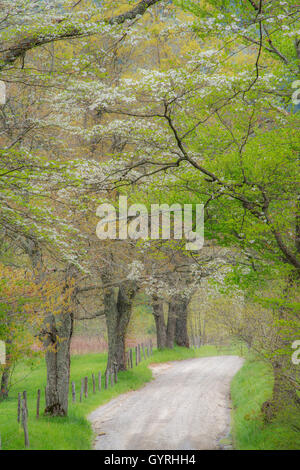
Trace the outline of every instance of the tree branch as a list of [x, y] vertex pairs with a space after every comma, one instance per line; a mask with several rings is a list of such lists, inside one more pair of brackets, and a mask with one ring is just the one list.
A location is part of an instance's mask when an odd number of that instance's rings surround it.
[[[9, 65], [12, 65], [18, 58], [23, 57], [26, 52], [32, 49], [49, 43], [72, 38], [94, 34], [95, 33], [86, 33], [85, 28], [75, 27], [71, 28], [68, 25], [64, 31], [61, 25], [64, 21], [63, 19], [59, 21], [60, 31], [55, 34], [49, 34], [46, 36], [29, 36], [21, 39], [10, 46], [6, 51], [2, 51], [2, 55], [0, 58], [0, 70]], [[162, 0], [141, 0], [134, 8], [120, 15], [111, 18], [107, 21], [111, 25], [119, 25], [123, 23], [127, 20], [131, 20], [137, 17], [138, 15], [142, 15], [146, 12], [148, 8], [155, 4], [160, 2]]]

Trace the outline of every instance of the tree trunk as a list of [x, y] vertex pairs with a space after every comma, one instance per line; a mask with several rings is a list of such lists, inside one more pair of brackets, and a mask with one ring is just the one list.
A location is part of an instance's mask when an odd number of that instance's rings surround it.
[[46, 348], [47, 381], [46, 390], [46, 401], [45, 414], [53, 416], [66, 416], [68, 413], [68, 403], [70, 372], [70, 348], [73, 331], [73, 325], [74, 319], [73, 308], [75, 303], [76, 289], [73, 288], [72, 282], [72, 278], [75, 273], [75, 266], [69, 266], [66, 274], [62, 294], [67, 293], [66, 305], [62, 304], [62, 311], [56, 314], [50, 313], [45, 320], [45, 329], [42, 333], [44, 336], [44, 344]]
[[167, 348], [172, 349], [173, 349], [174, 345], [175, 338], [176, 324], [176, 317], [177, 305], [175, 301], [173, 301], [169, 303], [168, 321], [167, 326], [167, 337], [166, 344]]
[[[285, 355], [279, 355], [271, 360], [271, 364], [273, 369], [273, 375], [274, 379], [272, 399], [263, 403], [262, 410], [266, 421], [270, 421], [280, 412], [284, 410], [290, 409], [291, 413], [297, 415], [300, 404], [300, 400], [295, 387], [288, 378], [286, 374], [290, 375], [295, 367], [291, 363], [290, 358]], [[288, 300], [291, 293], [293, 299], [293, 288], [298, 292], [299, 290], [299, 277], [298, 273], [293, 273], [288, 276], [286, 286], [283, 290], [284, 299]], [[290, 319], [289, 313], [283, 307], [279, 309], [279, 319], [286, 321]], [[285, 348], [289, 346], [289, 342], [278, 334], [277, 335], [278, 347]], [[291, 410], [297, 406], [295, 413]]]
[[167, 334], [165, 320], [164, 318], [163, 305], [162, 301], [159, 300], [157, 296], [153, 296], [153, 301], [152, 305], [153, 309], [153, 314], [155, 321], [156, 328], [157, 346], [158, 349], [162, 349], [166, 348], [166, 344]]
[[272, 361], [272, 367], [273, 369], [274, 381], [272, 399], [263, 403], [262, 407], [262, 411], [264, 415], [265, 421], [269, 422], [270, 421], [275, 418], [278, 412], [289, 409], [287, 408], [299, 407], [300, 403], [300, 399], [297, 395], [295, 388], [291, 385], [285, 376], [282, 364], [278, 361]]
[[8, 398], [9, 386], [10, 371], [10, 367], [9, 366], [5, 366], [4, 370], [3, 370], [1, 378], [0, 393], [0, 401], [5, 399]]
[[5, 399], [8, 398], [9, 388], [10, 376], [12, 368], [11, 366], [10, 359], [10, 346], [12, 342], [11, 338], [6, 340], [5, 347], [6, 345], [5, 354], [5, 364], [3, 367], [2, 376], [1, 374], [0, 393], [0, 401]]
[[[70, 370], [70, 347], [73, 330], [73, 313], [70, 309], [74, 303], [75, 292], [74, 288], [67, 305], [62, 305], [62, 312], [55, 314], [52, 312], [45, 317], [44, 327], [40, 333], [40, 337], [43, 342], [46, 351], [45, 355], [47, 371], [46, 399], [45, 414], [52, 416], [66, 416], [68, 412], [68, 401]], [[24, 247], [32, 262], [32, 265], [36, 273], [36, 283], [40, 283], [46, 277], [46, 272], [43, 266], [43, 257], [41, 249], [37, 242], [30, 240], [24, 240]], [[67, 292], [72, 287], [70, 282], [76, 271], [75, 265], [68, 265], [66, 271], [65, 279], [63, 281], [63, 288], [62, 293]]]
[[111, 372], [112, 371], [127, 370], [127, 366], [125, 346], [126, 334], [131, 315], [134, 297], [137, 290], [137, 284], [133, 281], [129, 281], [116, 288], [111, 288], [111, 287], [104, 289], [104, 298], [105, 312], [108, 336], [108, 351], [107, 370]]
[[188, 313], [187, 306], [188, 308], [188, 303], [187, 299], [182, 298], [177, 300], [176, 307], [176, 320], [175, 339], [175, 343], [179, 346], [181, 346], [189, 348], [189, 340], [187, 328], [187, 323]]
[[46, 349], [47, 381], [46, 390], [46, 403], [45, 414], [53, 416], [66, 416], [68, 412], [68, 400], [70, 372], [70, 346], [73, 329], [73, 314], [67, 312], [57, 315], [52, 315], [47, 318], [48, 328], [47, 338], [44, 342]]

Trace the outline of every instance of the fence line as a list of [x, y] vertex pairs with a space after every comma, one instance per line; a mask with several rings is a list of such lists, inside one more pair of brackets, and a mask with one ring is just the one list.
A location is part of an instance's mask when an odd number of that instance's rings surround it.
[[[28, 407], [27, 392], [25, 389], [22, 393], [18, 391], [17, 408], [17, 422], [23, 426], [25, 448], [29, 448], [28, 416]], [[149, 342], [146, 346], [144, 343], [139, 344], [134, 347], [135, 353], [135, 360], [136, 366], [142, 361], [141, 352], [142, 350], [144, 361], [153, 354], [152, 347], [152, 342], [151, 338]], [[106, 370], [105, 375], [105, 389], [108, 389], [109, 385], [109, 377], [111, 387], [118, 383], [118, 371], [115, 366], [112, 371]], [[83, 400], [83, 396], [88, 399], [88, 376], [81, 379], [81, 383], [79, 399], [80, 404]], [[133, 348], [130, 348], [125, 354], [126, 364], [129, 369], [133, 369]], [[36, 410], [36, 419], [39, 419], [40, 415], [41, 393], [41, 389], [37, 389]], [[76, 404], [76, 385], [73, 380], [71, 383], [71, 390], [72, 402]], [[96, 382], [95, 373], [91, 373], [93, 394], [96, 394]], [[101, 392], [102, 388], [102, 375], [100, 370], [98, 376], [98, 391]], [[46, 386], [45, 388], [45, 404], [46, 402]], [[0, 436], [0, 451], [2, 441]]]

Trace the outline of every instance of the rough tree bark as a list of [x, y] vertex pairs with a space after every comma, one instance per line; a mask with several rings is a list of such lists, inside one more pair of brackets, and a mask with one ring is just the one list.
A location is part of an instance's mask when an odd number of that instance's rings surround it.
[[1, 378], [0, 391], [0, 401], [5, 399], [8, 398], [9, 386], [10, 371], [10, 367], [9, 366], [5, 366], [4, 370], [3, 370]]
[[[46, 316], [42, 330], [40, 332], [40, 338], [45, 348], [45, 354], [47, 371], [46, 398], [45, 414], [53, 416], [66, 416], [68, 412], [68, 399], [70, 372], [70, 347], [73, 330], [73, 315], [72, 308], [74, 303], [75, 293], [75, 288], [70, 297], [71, 304], [65, 306], [60, 313], [51, 312]], [[43, 264], [43, 259], [42, 252], [38, 243], [32, 240], [24, 240], [23, 245], [32, 262], [32, 265], [36, 273], [36, 283], [42, 282], [46, 274]], [[69, 290], [71, 280], [76, 271], [75, 267], [70, 265], [67, 269], [63, 285], [63, 291]]]
[[187, 310], [188, 304], [188, 300], [184, 297], [180, 295], [175, 295], [169, 304], [169, 309], [167, 329], [167, 335], [166, 344], [167, 348], [173, 348], [175, 343], [180, 346], [189, 347], [189, 340], [187, 328], [187, 320], [188, 314]]
[[163, 303], [158, 297], [154, 295], [153, 298], [152, 304], [153, 310], [153, 314], [155, 322], [156, 327], [157, 347], [158, 349], [162, 349], [166, 348], [167, 332], [164, 316], [163, 307]]
[[168, 320], [167, 325], [167, 335], [166, 344], [167, 348], [171, 349], [174, 347], [175, 335], [176, 326], [177, 306], [176, 301], [174, 298], [169, 304]]
[[176, 318], [175, 339], [175, 343], [179, 346], [183, 346], [189, 348], [190, 344], [189, 343], [189, 338], [187, 329], [188, 309], [187, 310], [188, 304], [188, 300], [182, 297], [177, 300], [176, 307]]
[[268, 422], [273, 420], [277, 415], [281, 411], [300, 407], [300, 399], [297, 394], [295, 388], [290, 384], [285, 375], [284, 371], [286, 367], [277, 360], [271, 362], [272, 365], [274, 380], [272, 399], [267, 401], [263, 403], [262, 407], [262, 411], [264, 415], [264, 419]]
[[0, 401], [5, 399], [8, 398], [11, 369], [10, 358], [9, 350], [10, 348], [11, 340], [7, 339], [6, 342], [6, 355], [5, 362], [6, 362], [2, 372], [1, 378], [0, 389]]
[[[46, 349], [47, 381], [46, 390], [46, 401], [45, 414], [53, 416], [66, 416], [68, 412], [68, 402], [70, 371], [70, 348], [73, 331], [74, 314], [73, 313], [74, 301], [76, 294], [76, 288], [72, 290], [70, 296], [70, 304], [67, 304], [60, 314], [56, 314], [50, 313], [45, 320], [45, 330], [42, 332], [44, 345]], [[68, 269], [63, 291], [70, 289], [71, 280], [74, 274], [75, 268], [71, 266]]]
[[73, 314], [68, 312], [57, 315], [51, 315], [46, 320], [47, 324], [47, 334], [44, 343], [46, 350], [47, 378], [46, 393], [46, 401], [45, 414], [53, 416], [66, 416], [68, 412], [68, 398], [70, 374], [70, 346], [73, 329]]
[[[300, 399], [298, 395], [294, 384], [288, 379], [287, 375], [290, 375], [293, 371], [294, 367], [289, 357], [282, 355], [278, 355], [271, 359], [271, 364], [273, 371], [274, 382], [273, 385], [273, 391], [271, 400], [264, 402], [262, 406], [262, 413], [263, 411], [265, 421], [270, 421], [274, 419], [278, 413], [284, 410], [288, 410], [290, 411], [295, 407], [299, 408], [300, 404]], [[299, 275], [295, 272], [288, 277], [286, 286], [283, 291], [284, 298], [288, 300], [291, 293], [290, 291], [294, 289], [299, 290]], [[277, 337], [277, 348], [285, 348], [289, 346], [289, 342], [279, 335]], [[279, 318], [282, 320], [289, 320], [289, 314], [286, 312], [284, 307], [279, 309]]]
[[108, 336], [108, 350], [107, 371], [113, 371], [126, 370], [127, 366], [126, 357], [125, 344], [127, 328], [130, 320], [132, 309], [133, 300], [137, 290], [137, 283], [134, 281], [128, 281], [117, 287], [110, 287], [104, 288], [104, 305], [107, 328]]

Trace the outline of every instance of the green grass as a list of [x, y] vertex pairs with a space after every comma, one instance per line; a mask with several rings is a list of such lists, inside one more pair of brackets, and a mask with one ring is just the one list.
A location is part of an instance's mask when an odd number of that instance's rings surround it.
[[287, 409], [276, 418], [272, 423], [264, 424], [261, 412], [261, 406], [263, 402], [271, 398], [272, 394], [273, 378], [271, 368], [265, 363], [252, 358], [246, 360], [243, 366], [234, 378], [231, 384], [231, 394], [233, 409], [232, 431], [235, 448], [243, 450], [293, 450], [300, 449], [300, 434], [294, 426], [299, 426], [300, 418], [300, 414]]
[[[152, 371], [147, 367], [149, 363], [157, 363], [199, 357], [235, 353], [232, 349], [218, 349], [213, 346], [204, 346], [196, 350], [177, 347], [172, 350], [159, 351], [155, 350], [151, 357], [130, 370], [119, 373], [118, 382], [115, 386], [92, 394], [91, 376], [93, 372], [97, 377], [100, 370], [103, 376], [106, 365], [106, 354], [91, 354], [76, 356], [72, 356], [71, 365], [71, 379], [76, 385], [77, 401], [73, 404], [71, 400], [71, 390], [70, 395], [69, 415], [65, 418], [51, 418], [41, 415], [38, 421], [35, 417], [37, 389], [41, 389], [41, 410], [44, 410], [44, 389], [46, 381], [46, 373], [45, 364], [43, 360], [32, 368], [23, 364], [18, 366], [13, 377], [14, 385], [10, 392], [9, 398], [0, 404], [0, 431], [3, 449], [24, 449], [24, 437], [22, 428], [17, 422], [17, 400], [18, 392], [27, 391], [29, 416], [28, 422], [30, 449], [38, 450], [43, 449], [48, 450], [59, 449], [72, 450], [91, 449], [93, 437], [92, 429], [86, 417], [91, 411], [122, 393], [140, 388], [147, 382], [152, 380]], [[89, 395], [87, 399], [83, 398], [83, 403], [78, 403], [81, 378], [89, 376]]]

